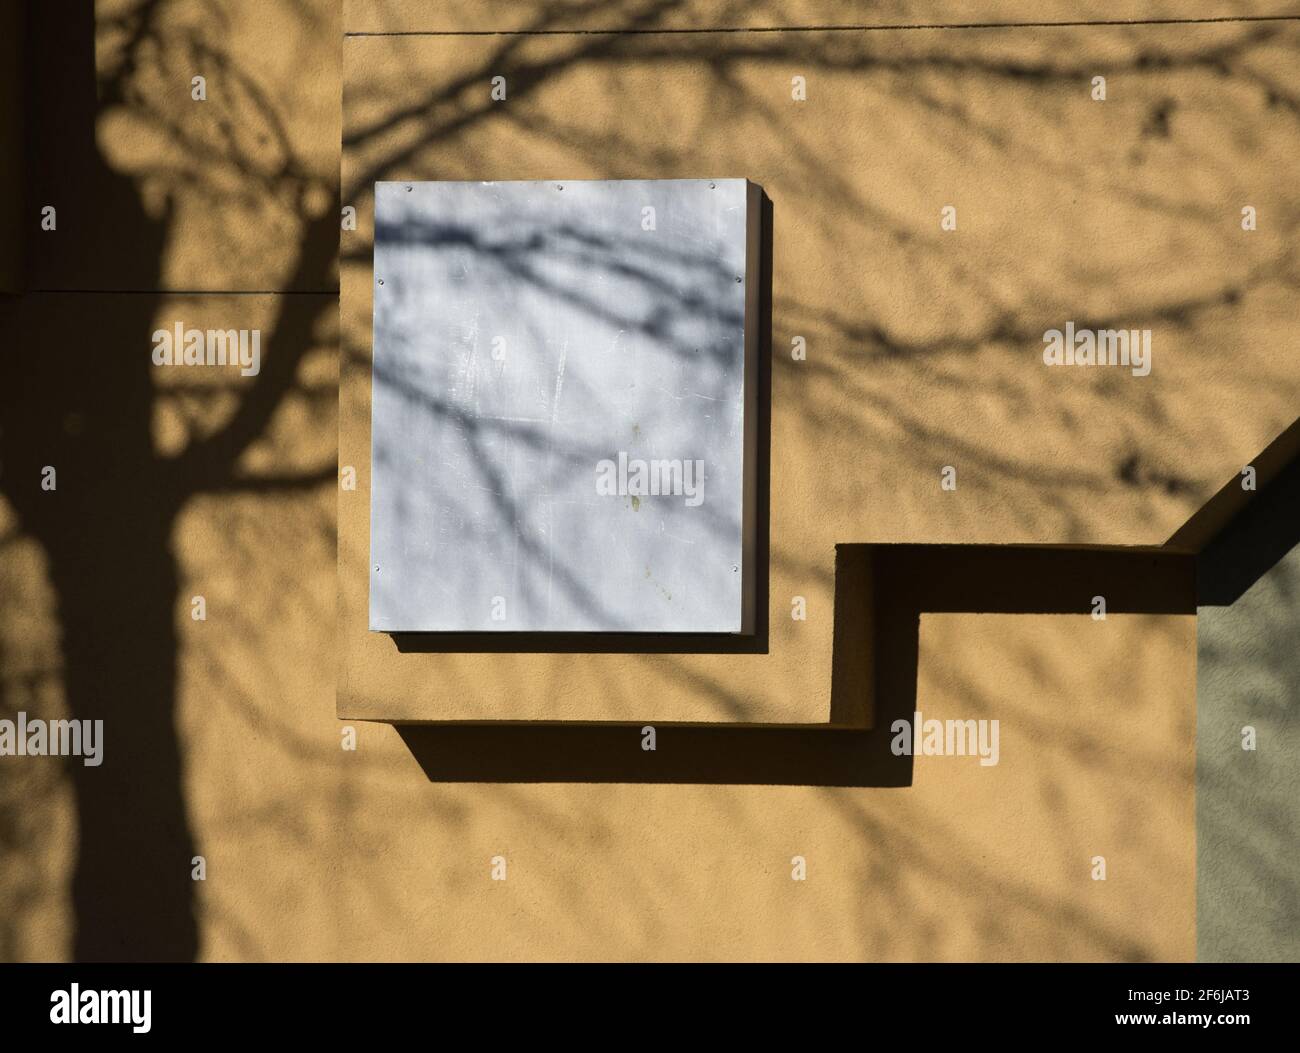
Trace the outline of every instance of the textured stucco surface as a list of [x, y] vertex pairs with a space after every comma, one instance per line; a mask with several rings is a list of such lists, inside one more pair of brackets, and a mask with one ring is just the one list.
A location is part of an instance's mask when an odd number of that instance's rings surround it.
[[[333, 269], [322, 275], [302, 266], [296, 249], [310, 239], [312, 221], [335, 215], [338, 144], [339, 10], [334, 3], [258, 3], [175, 0], [145, 6], [132, 0], [96, 0], [95, 69], [66, 60], [62, 77], [48, 77], [31, 160], [30, 190], [40, 203], [58, 204], [62, 237], [41, 237], [36, 213], [29, 211], [29, 288], [78, 290], [330, 291], [338, 285]], [[65, 132], [97, 98], [93, 144], [114, 170], [129, 176], [147, 217], [167, 228], [162, 253], [145, 252], [104, 219], [123, 209], [111, 186], [87, 178], [84, 166], [69, 163], [69, 152], [83, 145], [66, 141]], [[56, 49], [63, 30], [55, 24], [41, 26], [46, 48]], [[193, 77], [205, 78], [206, 100], [193, 98]], [[139, 11], [148, 10], [147, 32], [139, 33]], [[125, 80], [108, 79], [121, 70]]]
[[[1197, 955], [1201, 961], [1300, 961], [1300, 867], [1297, 858], [1300, 830], [1300, 600], [1300, 548], [1295, 548], [1230, 607], [1202, 607], [1197, 620], [1197, 847], [1198, 904]], [[1254, 750], [1243, 750], [1243, 731], [1254, 728]]]
[[[365, 529], [366, 490], [336, 490], [333, 367], [340, 339], [329, 281], [338, 221], [289, 205], [290, 227], [236, 220], [224, 249], [188, 180], [150, 182], [176, 155], [137, 131], [139, 117], [189, 95], [145, 51], [135, 112], [97, 119], [81, 146], [121, 173], [142, 211], [64, 256], [48, 283], [136, 291], [27, 299], [16, 331], [42, 367], [0, 396], [0, 693], [6, 713], [112, 715], [108, 757], [126, 755], [138, 850], [92, 857], [101, 888], [141, 887], [112, 901], [121, 923], [73, 895], [90, 834], [67, 770], [33, 757], [0, 766], [0, 958], [66, 959], [87, 942], [211, 959], [1190, 959], [1196, 953], [1194, 763], [1196, 629], [1187, 615], [924, 615], [920, 624], [916, 704], [927, 716], [1002, 720], [1001, 763], [984, 770], [968, 758], [917, 758], [912, 786], [899, 788], [630, 782], [431, 781], [394, 727], [334, 719], [366, 687], [377, 705], [427, 715], [429, 683], [498, 720], [596, 703], [609, 719], [642, 720], [648, 704], [686, 720], [826, 720], [837, 541], [1160, 543], [1295, 416], [1300, 372], [1288, 349], [1294, 309], [1295, 26], [1267, 25], [639, 38], [609, 47], [592, 38], [340, 38], [337, 3], [224, 3], [193, 23], [194, 38], [264, 85], [264, 105], [301, 145], [283, 192], [337, 182], [339, 54], [348, 60], [343, 202], [359, 208], [359, 230], [343, 232], [338, 464], [365, 466], [368, 186], [373, 178], [694, 176], [710, 170], [762, 181], [775, 206], [771, 655], [474, 656], [391, 677], [391, 645], [347, 685], [365, 587], [350, 570]], [[265, 328], [268, 342], [262, 383], [148, 370], [149, 331], [174, 320]], [[1123, 319], [1156, 329], [1151, 377], [1045, 371], [1036, 358], [1042, 329], [1070, 318]], [[33, 516], [32, 479], [51, 456], [62, 461], [60, 500], [96, 515]], [[447, 5], [451, 29], [502, 27], [532, 5]], [[521, 728], [522, 751], [590, 749], [586, 730]], [[1290, 732], [1259, 717], [1273, 789], [1285, 791]], [[413, 6], [351, 4], [346, 28], [390, 28]], [[67, 574], [93, 519], [111, 575]], [[233, 424], [246, 442], [220, 442], [173, 474], [158, 463]], [[322, 290], [308, 295], [141, 296], [196, 287]], [[262, 169], [222, 164], [250, 209], [264, 199]], [[101, 7], [100, 77], [115, 63], [115, 4]], [[484, 76], [516, 77], [509, 108], [487, 113]], [[1238, 940], [1225, 893], [1211, 905], [1222, 948]], [[739, 6], [695, 5], [706, 24], [741, 24]], [[818, 20], [862, 21], [855, 5], [809, 5]], [[459, 749], [455, 729], [430, 729], [432, 758]], [[1172, 9], [1180, 17], [1269, 6], [1206, 3]], [[293, 20], [309, 51], [278, 48], [279, 25]], [[1294, 858], [1281, 845], [1269, 865], [1294, 889]], [[171, 739], [184, 761], [174, 786], [159, 759]], [[1261, 229], [1246, 236], [1237, 219], [1243, 202], [1260, 208]], [[72, 350], [84, 354], [73, 400], [63, 395]], [[1093, 69], [1109, 76], [1107, 103], [1086, 98]], [[193, 844], [174, 837], [168, 794], [180, 808]], [[12, 412], [41, 442], [15, 449]], [[189, 882], [190, 851], [206, 856], [207, 881]], [[958, 232], [939, 231], [939, 208], [958, 206]], [[790, 101], [791, 76], [808, 76], [809, 102]], [[939, 491], [942, 465], [958, 466], [958, 491]], [[789, 619], [793, 594], [808, 597], [809, 621]], [[1258, 913], [1239, 930], [1271, 946]], [[508, 858], [508, 881], [488, 879], [494, 855]], [[807, 338], [808, 361], [789, 359], [792, 336]], [[630, 728], [626, 764], [648, 762]], [[789, 879], [794, 855], [807, 859], [808, 881]], [[207, 621], [190, 618], [194, 594], [208, 599]], [[671, 727], [652, 762], [672, 763]], [[1095, 855], [1107, 858], [1107, 881], [1090, 880]]]
[[[24, 199], [23, 156], [20, 150], [6, 149], [0, 160], [0, 218], [5, 234], [0, 250], [0, 294], [18, 292], [25, 283], [25, 241], [23, 230], [27, 204]], [[23, 20], [21, 5], [7, 4], [0, 8], [0, 142], [18, 143], [24, 135], [23, 106], [25, 67], [21, 50]]]
[[684, 29], [857, 26], [862, 27], [1040, 22], [1046, 23], [1267, 16], [1297, 13], [1294, 0], [1111, 0], [1038, 0], [1028, 12], [995, 0], [980, 0], [959, 4], [935, 0], [803, 0], [795, 5], [772, 0], [646, 0], [593, 5], [583, 0], [452, 0], [434, 4], [413, 0], [343, 0], [344, 30], [349, 33], [542, 31], [549, 30], [610, 30], [630, 27]]
[[[1292, 76], [1295, 27], [1250, 24], [952, 31], [507, 37], [365, 36], [345, 40], [343, 200], [358, 209], [359, 227], [343, 236], [340, 461], [367, 464], [372, 181], [393, 178], [495, 179], [744, 176], [763, 185], [774, 207], [770, 635], [768, 655], [397, 655], [390, 641], [365, 637], [366, 472], [340, 501], [341, 715], [438, 720], [441, 699], [479, 718], [823, 722], [829, 718], [834, 544], [849, 541], [1159, 544], [1290, 420], [1300, 393], [1300, 361], [1276, 352], [1295, 310], [1287, 245], [1297, 217], [1287, 167], [1300, 146], [1294, 114], [1251, 78], [1284, 84]], [[1044, 367], [1042, 334], [1067, 323], [1153, 329], [1152, 373]], [[1273, 219], [1252, 233], [1239, 226], [1244, 202]], [[1109, 77], [1106, 102], [1089, 97], [1093, 72]], [[940, 209], [956, 206], [958, 230], [940, 230]], [[792, 596], [806, 597], [809, 620], [791, 621]], [[958, 490], [940, 489], [942, 466], [957, 468]], [[490, 101], [493, 76], [507, 79], [507, 101]], [[807, 102], [791, 100], [793, 76], [807, 78]], [[807, 340], [807, 361], [790, 357], [797, 336]], [[1251, 76], [1223, 76], [1223, 63], [1239, 63]]]

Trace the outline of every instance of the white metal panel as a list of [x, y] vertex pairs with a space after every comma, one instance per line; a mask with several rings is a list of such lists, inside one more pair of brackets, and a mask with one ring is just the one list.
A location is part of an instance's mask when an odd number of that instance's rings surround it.
[[[746, 316], [747, 271], [748, 186], [745, 180], [377, 183], [374, 273], [370, 628], [385, 631], [550, 631], [741, 632], [745, 542]], [[656, 476], [664, 493], [637, 493]]]

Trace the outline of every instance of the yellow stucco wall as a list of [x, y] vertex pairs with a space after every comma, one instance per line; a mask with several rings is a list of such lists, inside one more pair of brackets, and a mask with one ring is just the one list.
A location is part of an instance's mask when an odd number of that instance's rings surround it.
[[[1188, 615], [923, 615], [916, 704], [927, 716], [1001, 719], [1001, 761], [991, 769], [964, 758], [918, 758], [910, 788], [511, 781], [429, 782], [420, 762], [471, 742], [432, 728], [412, 747], [389, 725], [357, 722], [358, 750], [340, 750], [341, 711], [435, 719], [440, 692], [488, 720], [590, 713], [613, 719], [824, 722], [828, 715], [835, 543], [853, 541], [1159, 544], [1295, 416], [1300, 366], [1280, 339], [1295, 324], [1292, 165], [1300, 133], [1289, 107], [1300, 35], [1291, 23], [1040, 29], [538, 37], [341, 37], [341, 32], [423, 28], [406, 4], [228, 4], [179, 6], [140, 58], [140, 92], [104, 109], [92, 144], [130, 183], [165, 235], [153, 259], [122, 238], [87, 252], [44, 246], [44, 286], [173, 289], [140, 311], [116, 295], [51, 294], [30, 318], [67, 314], [129, 355], [148, 355], [148, 331], [175, 318], [263, 328], [288, 367], [276, 385], [153, 375], [148, 430], [160, 458], [222, 428], [260, 390], [273, 412], [225, 477], [184, 501], [169, 536], [177, 571], [175, 722], [184, 761], [182, 797], [208, 879], [193, 885], [200, 957], [226, 959], [1188, 959], [1195, 953], [1194, 624]], [[775, 205], [770, 655], [418, 658], [395, 672], [393, 647], [364, 633], [365, 420], [370, 186], [374, 178], [578, 178], [720, 175], [761, 182]], [[53, 765], [4, 766], [5, 867], [0, 882], [5, 958], [67, 957], [80, 921], [69, 894], [80, 834], [69, 784]], [[66, 641], [45, 555], [7, 493], [0, 503], [0, 597], [0, 635], [5, 709], [62, 715]], [[1044, 328], [1087, 317], [1154, 328], [1154, 369], [1148, 378], [1045, 369], [1038, 358]], [[333, 212], [343, 91], [342, 204], [358, 207], [359, 231], [342, 233], [338, 323], [319, 216]], [[445, 5], [438, 29], [533, 26], [533, 5]], [[209, 78], [209, 111], [190, 105], [185, 40], [215, 49], [245, 80]], [[714, 4], [667, 10], [682, 25], [776, 25], [765, 9]], [[522, 729], [509, 749], [576, 751], [618, 740]], [[125, 2], [100, 5], [100, 75], [115, 59]], [[337, 463], [357, 465], [363, 487], [343, 493], [334, 485], [334, 364], [340, 374]], [[508, 104], [489, 106], [486, 80], [499, 72], [513, 84]], [[30, 339], [57, 352], [78, 330], [39, 333]], [[829, 4], [810, 24], [861, 22]], [[809, 621], [790, 621], [791, 595], [808, 596]], [[1259, 208], [1260, 230], [1240, 231], [1241, 205]], [[1108, 78], [1107, 102], [1088, 98], [1093, 71]], [[1280, 5], [1203, 5], [1208, 16]], [[245, 135], [262, 126], [292, 159]], [[945, 204], [958, 207], [958, 231], [938, 229]], [[945, 464], [959, 469], [955, 494], [938, 488]], [[790, 100], [794, 75], [808, 78], [808, 102]], [[790, 360], [792, 336], [807, 337], [808, 361]], [[189, 598], [204, 594], [207, 621], [191, 620]], [[507, 881], [488, 879], [495, 855], [508, 859]], [[790, 880], [793, 856], [807, 859], [808, 880]], [[1107, 858], [1107, 881], [1090, 880], [1096, 855]], [[901, 3], [883, 21], [917, 21]], [[144, 517], [150, 499], [122, 484]], [[127, 694], [109, 709], [130, 721]]]
[[[1211, 55], [1245, 63], [1262, 77], [1285, 78], [1291, 28], [1243, 25], [743, 34], [349, 37], [344, 46], [343, 201], [358, 208], [359, 230], [344, 233], [341, 461], [358, 467], [359, 490], [340, 495], [342, 716], [409, 719], [577, 719], [826, 722], [830, 714], [834, 544], [851, 541], [1159, 544], [1292, 418], [1300, 372], [1276, 350], [1294, 309], [1283, 264], [1294, 217], [1285, 170], [1300, 143], [1290, 112], [1210, 68]], [[371, 184], [377, 179], [553, 179], [637, 177], [649, 172], [666, 177], [747, 177], [761, 184], [774, 203], [770, 653], [754, 655], [398, 655], [388, 638], [366, 632]], [[1154, 329], [1151, 376], [1043, 367], [1042, 333], [1083, 322]], [[1242, 204], [1274, 217], [1267, 230], [1241, 231]], [[1093, 72], [1109, 78], [1105, 103], [1089, 96]], [[939, 229], [943, 206], [957, 207], [958, 230]], [[808, 621], [791, 620], [791, 597], [807, 598]], [[957, 492], [940, 488], [942, 466], [957, 468]], [[505, 77], [507, 101], [490, 100], [491, 78]], [[792, 100], [791, 80], [806, 78], [808, 101]], [[807, 340], [807, 361], [791, 359], [794, 337]]]

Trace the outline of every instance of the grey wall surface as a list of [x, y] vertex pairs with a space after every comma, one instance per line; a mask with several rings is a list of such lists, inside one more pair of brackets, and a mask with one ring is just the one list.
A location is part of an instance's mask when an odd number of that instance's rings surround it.
[[[1300, 547], [1294, 547], [1230, 606], [1205, 606], [1198, 611], [1197, 760], [1197, 958], [1206, 961], [1300, 961]], [[1252, 752], [1241, 749], [1243, 726], [1255, 727], [1258, 747]]]
[[[370, 628], [385, 631], [552, 631], [739, 632], [742, 628], [745, 437], [745, 334], [747, 187], [745, 180], [377, 183], [373, 350]], [[618, 460], [703, 462], [698, 504], [689, 494], [602, 494], [596, 486], [600, 462]]]

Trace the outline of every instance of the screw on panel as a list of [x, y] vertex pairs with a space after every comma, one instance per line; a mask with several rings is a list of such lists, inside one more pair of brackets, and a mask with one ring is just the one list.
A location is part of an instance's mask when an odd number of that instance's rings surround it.
[[378, 280], [378, 285], [382, 285], [384, 284], [384, 280], [380, 277]]

